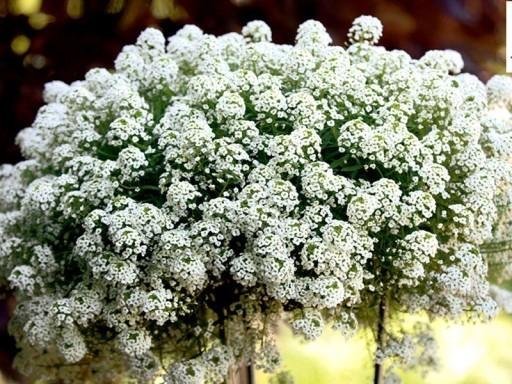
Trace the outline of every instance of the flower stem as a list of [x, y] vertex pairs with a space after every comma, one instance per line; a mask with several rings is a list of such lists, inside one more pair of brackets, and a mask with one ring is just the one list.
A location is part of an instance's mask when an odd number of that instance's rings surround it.
[[242, 362], [237, 365], [231, 367], [229, 373], [228, 372], [227, 384], [255, 384], [254, 375], [253, 368], [252, 370], [252, 365], [246, 363], [246, 362]]
[[[378, 313], [378, 317], [376, 339], [376, 352], [382, 349], [384, 341], [384, 331], [386, 311], [386, 306], [385, 299], [384, 295], [381, 295], [379, 304]], [[383, 371], [382, 362], [376, 359], [374, 366], [374, 375], [373, 384], [382, 384]]]

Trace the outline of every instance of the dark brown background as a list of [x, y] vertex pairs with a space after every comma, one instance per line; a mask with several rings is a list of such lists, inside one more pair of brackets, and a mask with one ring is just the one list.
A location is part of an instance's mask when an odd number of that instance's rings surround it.
[[[363, 13], [379, 17], [384, 25], [384, 36], [381, 43], [387, 47], [404, 49], [416, 58], [429, 49], [453, 48], [461, 52], [465, 60], [465, 70], [476, 74], [485, 80], [493, 73], [504, 70], [505, 0], [317, 0], [87, 0], [0, 0], [0, 163], [20, 161], [20, 155], [14, 143], [16, 132], [30, 124], [42, 102], [41, 93], [44, 82], [57, 79], [69, 82], [82, 78], [88, 69], [98, 66], [111, 67], [115, 57], [123, 45], [133, 42], [145, 26], [157, 26], [168, 36], [187, 23], [196, 24], [208, 33], [219, 34], [240, 30], [245, 23], [254, 19], [263, 19], [272, 27], [274, 42], [293, 42], [297, 26], [305, 20], [312, 18], [322, 21], [337, 43], [341, 45], [352, 20]], [[8, 377], [14, 374], [9, 368], [15, 348], [6, 331], [9, 308], [13, 306], [11, 298], [0, 303], [0, 368]], [[20, 48], [20, 41], [30, 42], [26, 50]]]

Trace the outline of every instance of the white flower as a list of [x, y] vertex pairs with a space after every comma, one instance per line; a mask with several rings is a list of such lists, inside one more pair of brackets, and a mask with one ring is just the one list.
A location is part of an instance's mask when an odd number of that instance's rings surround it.
[[[262, 21], [250, 22], [239, 32], [216, 37], [188, 24], [166, 41], [162, 33], [150, 27], [118, 54], [112, 71], [99, 68], [88, 71], [84, 79], [68, 85], [54, 80], [45, 86], [43, 105], [31, 126], [19, 133], [17, 141], [26, 160], [15, 165], [0, 165], [0, 283], [14, 290], [17, 306], [9, 327], [21, 350], [16, 363], [31, 380], [78, 381], [86, 375], [91, 382], [132, 381], [151, 383], [223, 383], [233, 365], [245, 362], [270, 372], [281, 362], [275, 342], [276, 323], [284, 317], [295, 331], [312, 340], [331, 325], [348, 333], [376, 322], [376, 305], [384, 297], [394, 314], [421, 311], [433, 318], [492, 317], [506, 295], [489, 284], [490, 276], [500, 282], [512, 277], [510, 262], [512, 158], [512, 80], [504, 75], [492, 78], [485, 86], [475, 75], [463, 74], [461, 56], [453, 51], [430, 51], [417, 61], [404, 52], [375, 46], [382, 34], [382, 23], [372, 16], [360, 16], [349, 29], [347, 49], [334, 45], [323, 24], [310, 20], [299, 25], [294, 46], [271, 43], [271, 29]], [[429, 336], [405, 332], [380, 347], [376, 356], [411, 365], [432, 360]]]
[[307, 309], [306, 311], [300, 312], [292, 322], [291, 325], [292, 329], [297, 333], [303, 335], [306, 340], [313, 340], [317, 338], [321, 335], [323, 328], [324, 323], [321, 314], [317, 311]]
[[349, 41], [352, 43], [358, 43], [365, 42], [371, 44], [376, 44], [382, 35], [382, 31], [383, 27], [379, 19], [371, 16], [360, 16], [354, 20], [348, 34]]
[[217, 116], [219, 120], [232, 119], [239, 119], [243, 118], [245, 111], [245, 105], [244, 101], [242, 97], [235, 93], [229, 92], [225, 92], [219, 99], [217, 103], [216, 108]]
[[272, 38], [272, 34], [270, 29], [268, 25], [262, 21], [256, 20], [248, 23], [244, 26], [242, 30], [242, 34], [244, 37], [252, 42], [269, 42]]
[[59, 351], [67, 362], [71, 363], [75, 363], [79, 361], [84, 357], [87, 352], [87, 348], [83, 337], [80, 333], [77, 328], [72, 326], [73, 327], [65, 327], [62, 331], [57, 342], [57, 346]]
[[144, 154], [141, 150], [134, 146], [130, 146], [123, 149], [119, 154], [117, 161], [121, 174], [121, 182], [133, 182], [137, 180], [144, 175], [145, 167], [149, 164]]
[[195, 360], [183, 362], [178, 362], [171, 365], [168, 369], [168, 373], [165, 378], [165, 384], [199, 384], [204, 383], [205, 377], [205, 368], [202, 362]]
[[489, 104], [494, 107], [500, 107], [502, 106], [510, 110], [512, 107], [512, 99], [510, 93], [512, 86], [512, 80], [510, 77], [503, 75], [498, 75], [492, 77], [486, 84], [488, 98], [489, 100]]
[[327, 32], [324, 26], [320, 22], [313, 20], [307, 20], [300, 25], [297, 31], [296, 40], [296, 46], [303, 47], [314, 50], [318, 50], [323, 48], [331, 43], [332, 39]]
[[168, 209], [171, 215], [171, 221], [178, 221], [181, 217], [185, 216], [188, 210], [196, 208], [196, 204], [193, 202], [202, 195], [197, 191], [195, 186], [186, 181], [178, 181], [172, 183], [168, 188], [166, 195]]
[[133, 356], [141, 356], [145, 354], [150, 348], [152, 344], [152, 340], [150, 335], [145, 331], [140, 330], [136, 329], [127, 329], [118, 335], [118, 340], [119, 346], [122, 352], [128, 355]]
[[117, 118], [111, 123], [108, 131], [106, 135], [106, 139], [109, 144], [113, 146], [123, 146], [130, 142], [135, 144], [148, 139], [148, 137], [144, 130], [144, 126], [139, 122], [132, 118]]
[[8, 279], [11, 287], [18, 290], [23, 294], [27, 294], [28, 295], [32, 294], [36, 287], [37, 282], [36, 278], [36, 274], [34, 270], [31, 266], [21, 265], [14, 268], [11, 273]]
[[463, 67], [463, 61], [462, 57], [458, 52], [451, 50], [446, 50], [442, 51], [436, 50], [427, 51], [420, 59], [419, 62], [420, 64], [430, 68], [437, 69], [455, 74], [459, 74]]

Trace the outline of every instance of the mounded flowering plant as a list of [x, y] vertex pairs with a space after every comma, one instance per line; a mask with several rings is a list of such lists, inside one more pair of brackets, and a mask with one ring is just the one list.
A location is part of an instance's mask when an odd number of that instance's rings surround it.
[[377, 329], [376, 361], [413, 365], [433, 362], [432, 337], [421, 324], [408, 330], [385, 321], [405, 313], [423, 312], [432, 317], [490, 319], [498, 308], [491, 294], [507, 298], [507, 292], [489, 284], [507, 279], [489, 266], [506, 264], [510, 223], [512, 122], [512, 79], [497, 75], [485, 85], [472, 75], [460, 73], [464, 62], [455, 51], [430, 51], [416, 61], [403, 51], [390, 51], [375, 45], [383, 32], [379, 20], [363, 15], [353, 22], [346, 47], [332, 46], [330, 37], [320, 22], [308, 21], [299, 26], [295, 46], [273, 44], [269, 27], [261, 21], [249, 22], [241, 32], [212, 37], [194, 26], [186, 26], [167, 40], [157, 29], [145, 29], [134, 45], [125, 46], [115, 61], [115, 70], [93, 69], [81, 80], [68, 85], [55, 80], [45, 86], [45, 101], [32, 126], [22, 131], [17, 140], [26, 161], [0, 167], [0, 283], [13, 291], [18, 303], [9, 327], [20, 348], [15, 364], [22, 373], [45, 382], [108, 383], [130, 378], [142, 383], [221, 383], [240, 361], [270, 372], [280, 365], [275, 340], [275, 326], [283, 316], [293, 330], [309, 340], [318, 337], [327, 326], [351, 333], [357, 326]]

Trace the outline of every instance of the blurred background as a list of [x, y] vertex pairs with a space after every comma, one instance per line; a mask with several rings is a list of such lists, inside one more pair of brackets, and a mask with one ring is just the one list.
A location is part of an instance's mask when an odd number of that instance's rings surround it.
[[[493, 73], [504, 73], [505, 55], [505, 0], [279, 0], [0, 0], [0, 163], [13, 163], [22, 159], [14, 143], [15, 136], [20, 129], [30, 125], [42, 101], [42, 90], [45, 82], [57, 79], [69, 82], [82, 78], [91, 67], [110, 67], [123, 45], [132, 43], [143, 28], [154, 25], [169, 36], [187, 23], [194, 23], [208, 33], [217, 34], [240, 30], [245, 23], [254, 19], [262, 19], [271, 26], [274, 42], [293, 43], [297, 26], [309, 18], [317, 19], [324, 24], [337, 44], [343, 44], [352, 19], [364, 13], [379, 17], [384, 25], [384, 36], [381, 42], [385, 47], [403, 49], [417, 59], [427, 50], [450, 48], [459, 51], [465, 59], [465, 71], [473, 73], [485, 80]], [[438, 372], [424, 378], [413, 372], [404, 374], [405, 383], [512, 384], [512, 319], [502, 316], [490, 324], [461, 326], [438, 323], [436, 327], [441, 346], [442, 366]], [[349, 341], [330, 333], [315, 343], [303, 344], [291, 337], [288, 331], [283, 330], [280, 342], [285, 364], [299, 384], [366, 383], [370, 378], [370, 346], [367, 335], [361, 334]], [[12, 298], [6, 297], [0, 302], [0, 383], [21, 380], [11, 368], [15, 347], [6, 330], [9, 314], [14, 305]], [[264, 375], [258, 374], [258, 383], [266, 382]]]

